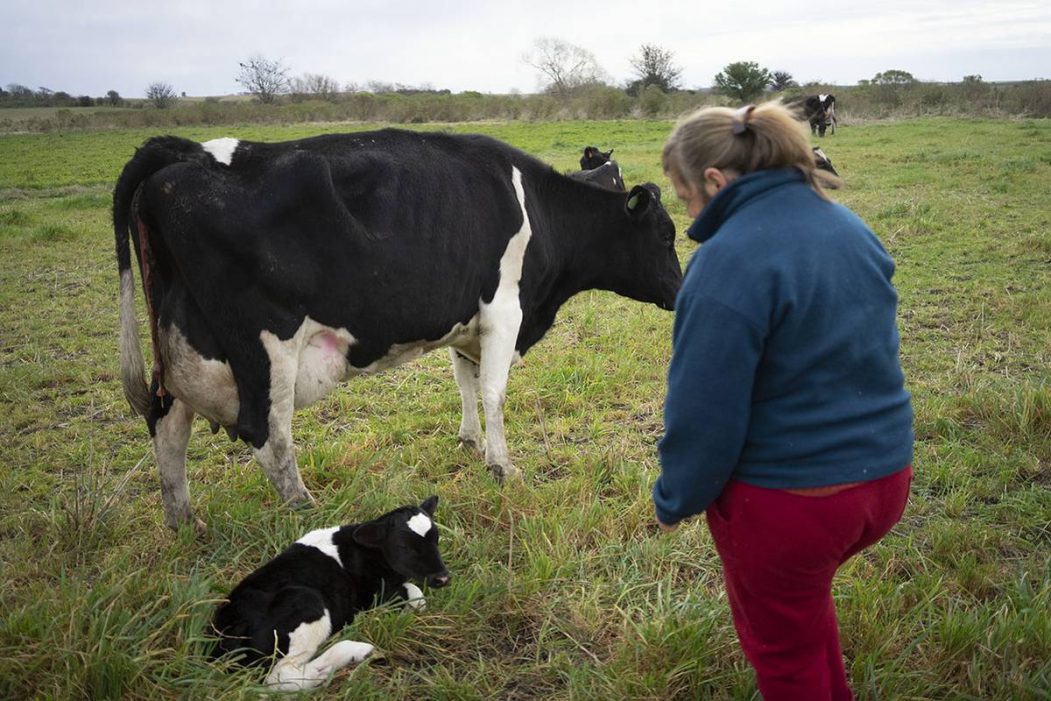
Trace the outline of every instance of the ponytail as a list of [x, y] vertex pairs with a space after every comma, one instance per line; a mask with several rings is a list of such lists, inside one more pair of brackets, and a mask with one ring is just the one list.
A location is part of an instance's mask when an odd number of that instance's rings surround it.
[[802, 172], [809, 185], [824, 199], [829, 199], [821, 184], [822, 180], [833, 186], [835, 179], [817, 168], [807, 132], [791, 110], [776, 100], [755, 105], [748, 105], [736, 110], [725, 107], [702, 108], [686, 116], [679, 121], [665, 145], [662, 159], [664, 170], [674, 174], [683, 181], [700, 185], [703, 181], [703, 173], [706, 168], [712, 167], [742, 175], [759, 170], [793, 167]]

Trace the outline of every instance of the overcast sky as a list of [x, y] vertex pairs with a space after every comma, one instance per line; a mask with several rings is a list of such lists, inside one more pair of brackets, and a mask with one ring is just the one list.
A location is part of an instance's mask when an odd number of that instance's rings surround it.
[[142, 97], [149, 83], [162, 81], [191, 96], [232, 94], [241, 90], [234, 80], [239, 62], [255, 54], [281, 61], [291, 75], [324, 74], [342, 85], [372, 81], [491, 93], [534, 92], [540, 87], [538, 72], [522, 60], [540, 36], [558, 38], [591, 51], [612, 84], [622, 85], [633, 76], [630, 60], [644, 43], [672, 51], [684, 88], [711, 87], [714, 75], [730, 62], [753, 61], [765, 68], [790, 72], [798, 81], [850, 85], [888, 69], [907, 70], [920, 80], [959, 81], [964, 75], [979, 74], [987, 81], [1051, 78], [1051, 2], [1023, 0], [895, 0], [859, 3], [848, 0], [739, 0], [735, 2], [584, 0], [305, 0], [294, 2], [203, 0], [0, 0], [0, 85], [19, 84], [99, 97], [112, 89], [127, 97]]

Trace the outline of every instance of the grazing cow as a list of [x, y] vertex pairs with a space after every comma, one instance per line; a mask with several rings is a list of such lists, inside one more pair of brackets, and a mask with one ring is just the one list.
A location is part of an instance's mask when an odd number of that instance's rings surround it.
[[619, 165], [616, 161], [610, 160], [596, 168], [568, 173], [569, 177], [584, 182], [590, 183], [602, 187], [623, 192], [626, 188]]
[[218, 640], [212, 652], [213, 659], [232, 653], [240, 664], [255, 665], [276, 660], [266, 680], [273, 691], [295, 691], [317, 687], [335, 671], [351, 663], [365, 659], [373, 650], [372, 644], [342, 640], [315, 658], [315, 654], [327, 638], [349, 624], [358, 612], [389, 601], [400, 600], [419, 610], [425, 605], [421, 590], [408, 580], [414, 579], [435, 588], [449, 584], [450, 576], [438, 550], [438, 531], [432, 519], [438, 499], [435, 495], [418, 506], [405, 506], [369, 522], [312, 531], [255, 571], [236, 586], [214, 615], [212, 626]]
[[[311, 501], [296, 464], [291, 429], [292, 411], [320, 400], [345, 378], [391, 368], [439, 347], [449, 347], [462, 401], [461, 441], [484, 452], [486, 463], [499, 480], [515, 475], [504, 435], [503, 408], [510, 365], [545, 335], [562, 304], [583, 289], [604, 289], [671, 311], [682, 277], [674, 245], [675, 230], [655, 184], [638, 185], [626, 193], [609, 191], [570, 179], [525, 153], [488, 137], [390, 130], [328, 135], [282, 143], [256, 143], [224, 138], [200, 144], [173, 136], [149, 139], [126, 165], [114, 191], [114, 223], [120, 280], [120, 360], [123, 389], [133, 408], [145, 417], [154, 442], [167, 525], [195, 523], [186, 482], [186, 450], [195, 413], [249, 443], [268, 478], [285, 502]], [[129, 237], [139, 258], [153, 343], [153, 387], [147, 388], [136, 323]], [[480, 392], [486, 421], [483, 444], [477, 404]]]
[[580, 160], [580, 167], [583, 172], [597, 168], [610, 161], [614, 149], [611, 148], [608, 152], [602, 152], [597, 148], [592, 146], [588, 146], [584, 148], [583, 154]]
[[825, 153], [820, 147], [813, 147], [813, 152], [816, 165], [818, 169], [826, 171], [838, 177], [838, 173], [833, 166], [831, 161]]
[[835, 97], [830, 94], [817, 94], [793, 99], [787, 103], [796, 106], [800, 113], [802, 119], [809, 123], [813, 134], [823, 137], [830, 126], [834, 135], [837, 123], [835, 112]]

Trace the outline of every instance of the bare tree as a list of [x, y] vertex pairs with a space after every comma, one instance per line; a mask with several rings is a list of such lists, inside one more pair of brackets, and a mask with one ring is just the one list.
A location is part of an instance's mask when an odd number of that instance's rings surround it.
[[146, 100], [159, 109], [165, 109], [171, 106], [176, 100], [175, 92], [173, 88], [170, 84], [163, 82], [154, 82], [147, 87], [146, 94]]
[[290, 91], [295, 96], [306, 96], [335, 101], [339, 92], [339, 83], [326, 75], [307, 73], [300, 77], [290, 80]]
[[628, 92], [633, 95], [637, 94], [652, 84], [656, 86], [665, 93], [678, 88], [682, 69], [673, 63], [674, 53], [655, 45], [643, 44], [638, 55], [629, 60], [638, 78], [628, 84]]
[[604, 75], [593, 54], [589, 51], [560, 39], [548, 37], [543, 37], [536, 40], [532, 51], [523, 56], [524, 62], [540, 71], [547, 80], [546, 91], [561, 96], [581, 87], [601, 83]]
[[257, 54], [252, 56], [245, 62], [239, 63], [240, 73], [235, 77], [235, 81], [244, 87], [246, 91], [255, 96], [263, 103], [273, 103], [277, 95], [287, 91], [289, 84], [286, 67], [278, 60], [271, 60]]

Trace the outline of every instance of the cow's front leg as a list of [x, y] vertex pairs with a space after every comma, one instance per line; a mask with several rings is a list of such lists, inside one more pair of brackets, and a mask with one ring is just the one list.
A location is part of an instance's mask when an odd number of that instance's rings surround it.
[[206, 528], [203, 522], [195, 517], [190, 503], [186, 469], [187, 446], [191, 433], [194, 412], [183, 400], [174, 399], [170, 407], [154, 424], [153, 443], [160, 477], [161, 493], [166, 525], [174, 530], [185, 524], [193, 525], [198, 535], [204, 534]]
[[461, 422], [459, 429], [459, 438], [462, 443], [481, 453], [485, 453], [485, 442], [482, 436], [480, 420], [478, 411], [479, 379], [480, 368], [478, 364], [462, 355], [455, 348], [450, 348], [450, 356], [452, 361], [454, 376], [458, 385], [462, 404]]
[[262, 445], [254, 448], [254, 454], [277, 493], [287, 503], [315, 503], [303, 482], [297, 466], [291, 428], [294, 406], [295, 384], [298, 365], [297, 338], [282, 342], [266, 330], [261, 333], [264, 346], [270, 359], [269, 406], [267, 418], [267, 439]]
[[515, 343], [523, 314], [516, 301], [515, 306], [507, 305], [496, 314], [491, 308], [482, 320], [480, 375], [482, 403], [485, 416], [486, 442], [485, 453], [486, 465], [500, 481], [519, 476], [518, 470], [511, 464], [505, 436], [503, 410], [510, 367], [515, 355]]

